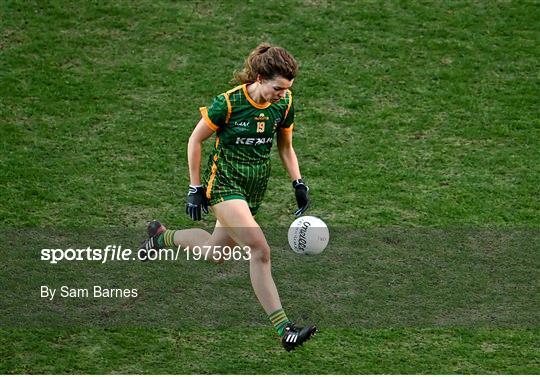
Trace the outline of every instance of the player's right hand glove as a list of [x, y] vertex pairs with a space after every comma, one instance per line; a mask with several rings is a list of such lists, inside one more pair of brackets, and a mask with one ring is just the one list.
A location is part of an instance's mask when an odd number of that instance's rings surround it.
[[201, 209], [208, 215], [208, 205], [207, 200], [204, 193], [204, 188], [200, 185], [194, 186], [190, 185], [188, 191], [186, 209], [186, 213], [192, 220], [197, 221], [202, 220], [202, 216]]
[[308, 196], [309, 191], [309, 187], [306, 185], [302, 179], [298, 179], [293, 181], [293, 187], [295, 190], [295, 195], [298, 207], [298, 209], [293, 213], [297, 217], [301, 215], [309, 208], [310, 203], [309, 194]]

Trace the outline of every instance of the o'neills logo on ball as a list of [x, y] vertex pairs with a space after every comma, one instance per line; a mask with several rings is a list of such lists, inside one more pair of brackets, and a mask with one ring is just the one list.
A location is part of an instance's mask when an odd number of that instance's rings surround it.
[[301, 227], [299, 232], [298, 247], [299, 251], [300, 251], [304, 252], [307, 244], [306, 235], [307, 230], [311, 224], [308, 222], [304, 222]]
[[314, 216], [303, 216], [294, 220], [289, 227], [287, 236], [289, 245], [295, 253], [305, 255], [316, 255], [321, 253], [327, 246], [329, 239], [329, 233], [328, 228], [322, 220]]

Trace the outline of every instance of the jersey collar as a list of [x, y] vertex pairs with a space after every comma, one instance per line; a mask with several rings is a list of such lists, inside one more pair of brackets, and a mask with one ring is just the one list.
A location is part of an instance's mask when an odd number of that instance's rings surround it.
[[271, 102], [268, 102], [261, 104], [256, 103], [250, 96], [247, 89], [247, 84], [243, 84], [242, 87], [242, 88], [247, 99], [250, 103], [253, 106], [258, 109], [264, 109], [268, 108], [271, 104]]

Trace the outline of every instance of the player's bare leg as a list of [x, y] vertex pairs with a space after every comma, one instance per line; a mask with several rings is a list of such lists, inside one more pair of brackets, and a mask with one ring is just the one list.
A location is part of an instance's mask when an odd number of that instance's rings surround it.
[[215, 252], [214, 246], [220, 246], [222, 251], [223, 246], [228, 246], [232, 249], [236, 245], [218, 220], [212, 234], [203, 229], [197, 228], [193, 228], [181, 230], [168, 230], [159, 222], [155, 220], [148, 223], [148, 234], [149, 238], [143, 242], [142, 249], [153, 250], [170, 247], [194, 250], [195, 246], [201, 251], [202, 259], [211, 261], [217, 263], [223, 263], [223, 257], [222, 253]]
[[253, 217], [246, 202], [242, 200], [229, 200], [213, 206], [214, 213], [227, 230], [231, 238], [239, 245], [243, 247], [247, 246], [251, 249], [250, 270], [250, 275], [252, 286], [258, 299], [281, 337], [283, 347], [289, 352], [311, 338], [317, 330], [315, 326], [297, 327], [289, 321], [282, 307], [278, 292], [271, 273], [270, 248], [261, 229]]
[[253, 217], [247, 204], [244, 200], [234, 199], [215, 204], [212, 208], [218, 220], [225, 228], [232, 239], [239, 245], [249, 247], [251, 255], [250, 262], [250, 277], [252, 286], [259, 301], [268, 315], [281, 308], [280, 298], [271, 273], [270, 248], [261, 229]]
[[177, 230], [174, 235], [174, 244], [183, 248], [187, 247], [192, 249], [194, 247], [200, 247], [203, 259], [217, 263], [221, 263], [224, 261], [222, 252], [216, 252], [216, 248], [213, 246], [220, 246], [220, 250], [223, 250], [223, 247], [227, 246], [231, 248], [231, 251], [237, 245], [222, 225], [218, 220], [216, 223], [213, 233], [211, 234], [204, 230], [195, 228], [183, 230]]
[[[251, 214], [246, 202], [242, 200], [229, 200], [217, 204], [212, 207], [218, 219], [216, 226], [212, 234], [202, 229], [168, 230], [160, 223], [154, 220], [148, 224], [148, 239], [143, 242], [142, 248], [148, 250], [154, 250], [167, 247], [187, 247], [192, 248], [198, 245], [202, 250], [211, 251], [213, 246], [229, 246], [233, 247], [237, 245], [249, 247], [251, 256], [250, 261], [250, 276], [252, 285], [256, 295], [268, 315], [282, 307], [277, 290], [271, 274], [270, 250], [263, 233]], [[205, 255], [206, 258], [219, 262], [213, 255]]]

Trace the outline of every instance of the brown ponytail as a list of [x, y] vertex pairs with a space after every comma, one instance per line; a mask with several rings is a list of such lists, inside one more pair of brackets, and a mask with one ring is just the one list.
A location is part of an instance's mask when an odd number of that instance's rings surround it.
[[244, 68], [239, 72], [234, 73], [234, 81], [238, 82], [242, 84], [255, 82], [258, 74], [264, 79], [271, 79], [277, 76], [281, 76], [291, 81], [297, 75], [298, 64], [292, 55], [286, 49], [279, 47], [274, 47], [267, 43], [262, 43], [253, 50], [246, 59], [244, 64]]

